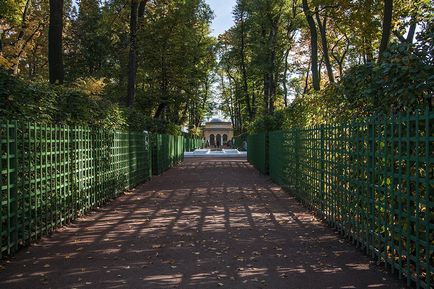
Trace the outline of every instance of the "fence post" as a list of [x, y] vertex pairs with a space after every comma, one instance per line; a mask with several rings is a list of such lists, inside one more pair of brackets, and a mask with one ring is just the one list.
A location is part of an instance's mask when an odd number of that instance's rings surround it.
[[324, 210], [324, 203], [325, 195], [324, 197], [325, 191], [324, 193], [325, 185], [325, 179], [324, 181], [325, 175], [325, 146], [325, 131], [324, 133], [325, 128], [323, 124], [321, 124], [320, 129], [320, 180], [320, 203], [321, 213], [323, 216]]
[[[428, 207], [430, 196], [434, 194], [433, 186], [430, 186], [430, 182], [433, 178], [433, 171], [432, 159], [430, 162], [430, 147], [432, 143], [428, 138], [433, 135], [432, 128], [432, 119], [429, 115], [429, 109], [430, 108], [426, 107], [424, 117], [425, 125], [424, 129], [425, 133], [425, 150], [424, 152], [425, 156], [424, 160], [426, 173], [425, 171], [424, 185], [426, 190], [424, 196], [424, 202]], [[429, 227], [430, 227], [430, 222], [429, 218], [425, 218], [424, 226], [425, 228], [425, 239], [427, 246], [426, 250], [425, 248], [426, 259], [429, 260], [430, 254], [432, 252], [432, 248], [433, 244], [431, 239]], [[431, 289], [432, 283], [432, 278], [428, 278], [432, 275], [432, 266], [429, 265], [425, 267], [426, 269], [426, 276], [428, 276], [426, 279], [426, 287]]]
[[[5, 144], [6, 154], [6, 183], [7, 197], [6, 201], [7, 211], [6, 217], [7, 223], [7, 254], [9, 254], [18, 248], [18, 232], [17, 221], [18, 217], [17, 206], [17, 169], [18, 171], [17, 162], [17, 122], [6, 121], [5, 131], [6, 129], [6, 140]], [[1, 210], [3, 201], [0, 195], [0, 208]], [[0, 154], [0, 162], [2, 162], [3, 154]], [[0, 224], [2, 227], [2, 219], [0, 219]], [[0, 193], [2, 189], [0, 185]], [[0, 175], [2, 172], [0, 169]], [[2, 238], [1, 234], [0, 238]]]
[[369, 172], [369, 190], [368, 188], [369, 194], [369, 227], [368, 231], [369, 233], [367, 243], [368, 241], [367, 248], [367, 252], [371, 251], [373, 258], [374, 256], [371, 247], [373, 245], [374, 223], [373, 225], [374, 213], [374, 180], [375, 146], [375, 135], [374, 122], [375, 121], [371, 120], [368, 122], [369, 148], [368, 170]]
[[300, 146], [299, 137], [299, 130], [300, 129], [296, 128], [293, 131], [294, 139], [294, 143], [295, 163], [295, 192], [298, 196], [299, 190], [299, 179], [300, 171], [299, 173], [300, 168], [299, 157]]
[[269, 171], [270, 167], [269, 162], [269, 132], [267, 131], [265, 131], [264, 136], [264, 151], [265, 149], [264, 156], [264, 163], [265, 161], [264, 168], [264, 174], [269, 175]]

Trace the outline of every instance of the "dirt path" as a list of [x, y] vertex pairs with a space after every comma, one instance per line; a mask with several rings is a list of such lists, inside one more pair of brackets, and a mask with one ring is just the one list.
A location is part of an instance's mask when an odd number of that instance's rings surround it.
[[271, 288], [275, 289], [298, 288], [402, 288], [403, 283], [394, 276], [384, 273], [360, 252], [318, 221], [286, 193], [252, 168], [246, 161], [234, 159], [189, 159], [181, 166], [171, 170], [147, 183], [103, 208], [26, 250], [22, 250], [15, 258], [1, 263], [4, 268], [0, 273], [0, 288], [23, 288], [30, 289], [45, 288], [223, 288]]

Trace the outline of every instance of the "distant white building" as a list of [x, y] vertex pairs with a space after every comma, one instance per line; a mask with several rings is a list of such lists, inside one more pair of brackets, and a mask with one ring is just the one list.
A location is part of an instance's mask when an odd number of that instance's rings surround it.
[[228, 142], [232, 140], [234, 133], [233, 127], [231, 122], [227, 122], [222, 120], [218, 118], [214, 118], [207, 122], [203, 128], [203, 134], [205, 139], [210, 147], [223, 147], [228, 145]]

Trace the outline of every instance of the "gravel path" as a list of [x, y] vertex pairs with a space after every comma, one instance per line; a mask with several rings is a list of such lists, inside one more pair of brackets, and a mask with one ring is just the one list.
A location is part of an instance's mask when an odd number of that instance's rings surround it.
[[13, 258], [0, 263], [0, 288], [23, 288], [30, 289], [45, 288], [198, 288], [271, 288], [276, 289], [297, 288], [403, 288], [402, 282], [396, 277], [384, 272], [353, 246], [342, 239], [332, 230], [317, 220], [295, 200], [241, 159], [187, 159], [182, 165], [167, 172], [71, 225], [62, 229], [27, 249], [22, 250]]

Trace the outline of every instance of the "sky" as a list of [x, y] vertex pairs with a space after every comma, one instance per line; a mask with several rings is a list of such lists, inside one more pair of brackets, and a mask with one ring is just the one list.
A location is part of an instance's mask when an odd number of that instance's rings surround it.
[[215, 17], [212, 24], [212, 35], [217, 36], [221, 34], [231, 27], [233, 26], [234, 22], [232, 16], [232, 12], [234, 5], [235, 7], [236, 0], [206, 0], [206, 2], [211, 8], [214, 12]]

